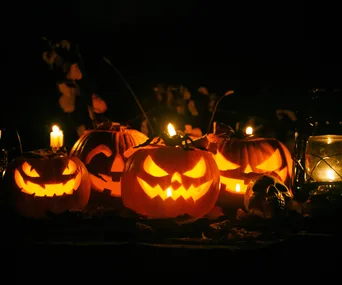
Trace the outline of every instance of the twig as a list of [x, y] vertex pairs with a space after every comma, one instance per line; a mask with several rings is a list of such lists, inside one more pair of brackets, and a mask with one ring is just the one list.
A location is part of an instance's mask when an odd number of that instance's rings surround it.
[[137, 104], [139, 108], [147, 122], [152, 132], [153, 134], [154, 132], [153, 128], [146, 113], [143, 108], [134, 92], [131, 87], [120, 72], [111, 62], [108, 58], [104, 57], [103, 58], [103, 59], [107, 64], [113, 68], [113, 69], [124, 83], [127, 88], [133, 97]]

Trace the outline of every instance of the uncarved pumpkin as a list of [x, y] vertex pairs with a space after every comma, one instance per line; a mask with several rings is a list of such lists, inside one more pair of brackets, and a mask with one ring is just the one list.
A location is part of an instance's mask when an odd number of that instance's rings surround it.
[[42, 218], [47, 217], [49, 212], [56, 214], [62, 213], [68, 210], [83, 210], [86, 206], [89, 200], [91, 186], [88, 172], [84, 164], [76, 157], [69, 157], [64, 154], [58, 154], [39, 151], [33, 151], [22, 155], [11, 162], [5, 174], [2, 192], [2, 200], [3, 204], [7, 210], [14, 211], [23, 216], [35, 218]]
[[125, 153], [130, 153], [126, 164], [122, 179], [122, 199], [125, 206], [139, 214], [149, 217], [156, 218], [173, 218], [184, 215], [196, 218], [206, 215], [214, 206], [217, 200], [219, 193], [219, 171], [211, 153], [204, 150], [195, 149], [187, 150], [182, 147], [177, 147], [161, 145], [150, 145], [137, 148], [136, 151], [128, 151]]
[[85, 164], [90, 174], [92, 189], [91, 195], [89, 203], [89, 208], [94, 207], [101, 206], [113, 208], [122, 208], [121, 193], [121, 178], [124, 167], [125, 161], [123, 153], [130, 148], [148, 141], [148, 137], [139, 131], [122, 126], [116, 123], [107, 122], [100, 125], [97, 129], [86, 131], [78, 140], [70, 151], [69, 155], [79, 157]]

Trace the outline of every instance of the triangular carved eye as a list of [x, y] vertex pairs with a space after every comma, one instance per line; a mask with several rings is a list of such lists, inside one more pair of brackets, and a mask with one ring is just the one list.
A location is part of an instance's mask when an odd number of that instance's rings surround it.
[[215, 160], [218, 167], [220, 171], [232, 170], [236, 169], [240, 167], [240, 165], [233, 163], [228, 160], [219, 152], [217, 152], [215, 156]]
[[280, 169], [283, 163], [282, 160], [279, 149], [275, 150], [272, 155], [262, 163], [255, 167], [257, 168], [257, 169], [269, 172], [275, 171]]
[[22, 166], [22, 169], [25, 174], [30, 177], [40, 177], [40, 176], [37, 172], [29, 163], [25, 162], [24, 162]]
[[155, 163], [150, 155], [148, 155], [145, 160], [143, 166], [143, 170], [144, 168], [145, 172], [155, 177], [162, 177], [167, 175], [169, 174], [157, 165]]
[[185, 176], [192, 178], [198, 178], [204, 176], [206, 172], [206, 166], [205, 162], [203, 158], [201, 158], [199, 162], [196, 164], [194, 168], [184, 173]]
[[70, 159], [66, 168], [65, 168], [62, 174], [63, 175], [67, 175], [74, 174], [76, 172], [77, 168], [76, 164], [71, 160]]

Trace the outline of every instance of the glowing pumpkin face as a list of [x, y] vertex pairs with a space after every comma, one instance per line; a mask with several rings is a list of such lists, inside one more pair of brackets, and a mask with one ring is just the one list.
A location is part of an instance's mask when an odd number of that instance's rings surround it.
[[[21, 192], [32, 195], [36, 197], [49, 197], [67, 195], [73, 195], [74, 189], [78, 189], [81, 182], [81, 177], [78, 173], [76, 164], [71, 160], [69, 160], [67, 165], [64, 169], [62, 173], [57, 173], [56, 177], [48, 177], [52, 174], [46, 169], [40, 169], [41, 175], [37, 172], [39, 165], [36, 165], [37, 170], [26, 161], [22, 164], [21, 169], [16, 169], [14, 175], [15, 181], [17, 185], [21, 190]], [[44, 182], [51, 182], [52, 183], [46, 183]], [[42, 174], [43, 180], [41, 177]]]
[[88, 131], [83, 134], [74, 145], [69, 155], [78, 157], [84, 162], [90, 174], [92, 189], [89, 204], [90, 207], [106, 206], [107, 207], [119, 208], [122, 206], [121, 197], [121, 178], [124, 167], [125, 161], [123, 154], [126, 150], [134, 146], [144, 143], [149, 138], [137, 130], [125, 128], [119, 125], [110, 123], [106, 125], [101, 126], [97, 129]]
[[70, 158], [66, 156], [46, 155], [42, 155], [38, 153], [30, 153], [31, 157], [23, 155], [11, 163], [11, 170], [5, 173], [5, 177], [11, 184], [8, 188], [10, 200], [14, 203], [17, 211], [25, 216], [36, 217], [41, 217], [45, 216], [46, 212], [59, 213], [69, 210], [83, 210], [87, 204], [90, 196], [90, 181], [87, 169], [81, 161], [77, 158]]
[[219, 194], [219, 172], [211, 153], [197, 149], [191, 150], [185, 150], [179, 147], [171, 147], [160, 145], [153, 146], [141, 147], [128, 158], [123, 175], [122, 182], [122, 199], [125, 206], [130, 209], [142, 215], [157, 218], [168, 218], [180, 216], [186, 214], [193, 217], [200, 217], [208, 213], [214, 206]]
[[236, 139], [238, 138], [229, 139], [218, 144], [215, 156], [215, 160], [220, 171], [221, 177], [220, 179], [222, 191], [238, 194], [245, 194], [248, 185], [251, 180], [264, 174], [267, 174], [280, 180], [290, 188], [291, 184], [292, 162], [291, 154], [283, 144], [275, 139], [271, 138], [253, 138]]
[[[120, 153], [116, 153], [114, 157], [113, 152], [108, 146], [102, 144], [97, 146], [92, 150], [88, 154], [85, 159], [85, 163], [90, 173], [91, 182], [94, 190], [99, 192], [103, 192], [104, 190], [109, 191], [111, 196], [117, 197], [121, 197], [121, 176], [124, 169], [124, 160]], [[102, 168], [104, 173], [99, 172]], [[97, 168], [94, 166], [98, 166], [101, 165], [101, 167]]]

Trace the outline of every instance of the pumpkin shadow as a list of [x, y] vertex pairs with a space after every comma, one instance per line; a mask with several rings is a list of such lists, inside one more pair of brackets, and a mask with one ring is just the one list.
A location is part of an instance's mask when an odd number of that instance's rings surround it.
[[93, 190], [91, 192], [89, 200], [85, 210], [89, 212], [95, 212], [100, 209], [105, 211], [117, 213], [118, 215], [126, 209], [126, 208], [123, 203], [121, 197], [115, 197], [111, 195], [111, 191], [106, 189], [102, 192], [100, 192]]

